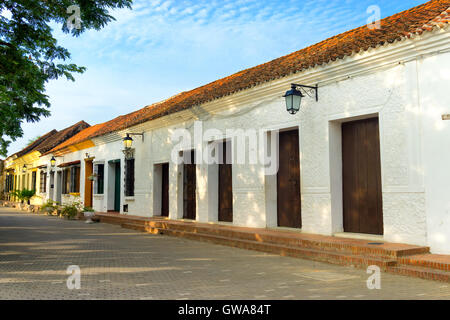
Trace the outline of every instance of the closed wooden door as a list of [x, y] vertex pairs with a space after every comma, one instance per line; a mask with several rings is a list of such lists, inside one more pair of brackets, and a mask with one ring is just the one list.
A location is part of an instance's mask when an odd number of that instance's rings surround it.
[[166, 164], [162, 164], [162, 189], [161, 210], [161, 216], [169, 217], [169, 163], [164, 163]]
[[379, 130], [378, 117], [364, 120], [345, 123], [342, 126], [342, 144], [343, 166], [343, 188], [344, 232], [375, 234], [379, 235], [383, 234], [383, 222], [380, 155]]
[[220, 152], [219, 175], [218, 183], [219, 195], [219, 204], [218, 220], [225, 222], [233, 222], [233, 198], [232, 181], [232, 177], [231, 150], [231, 141], [223, 142], [221, 148], [219, 148]]
[[120, 212], [120, 195], [121, 191], [120, 184], [121, 186], [120, 176], [121, 178], [120, 169], [120, 162], [116, 162], [115, 165], [115, 184], [114, 203], [114, 211], [116, 212]]
[[196, 220], [196, 172], [195, 157], [193, 149], [192, 151], [188, 152], [184, 157], [185, 160], [190, 159], [184, 163], [183, 174], [183, 218]]
[[62, 171], [58, 171], [60, 172], [57, 172], [56, 183], [56, 197], [55, 201], [59, 204], [61, 204], [62, 194]]
[[50, 174], [50, 179], [49, 198], [50, 200], [54, 200], [54, 189], [55, 179], [55, 175], [54, 171], [51, 171]]
[[277, 208], [278, 226], [296, 228], [301, 228], [301, 209], [300, 186], [300, 174], [299, 141], [298, 130], [292, 130], [279, 133], [279, 168], [277, 176]]
[[88, 178], [93, 175], [93, 161], [91, 160], [89, 161], [85, 161], [85, 190], [84, 205], [87, 207], [92, 207], [93, 203], [93, 181]]

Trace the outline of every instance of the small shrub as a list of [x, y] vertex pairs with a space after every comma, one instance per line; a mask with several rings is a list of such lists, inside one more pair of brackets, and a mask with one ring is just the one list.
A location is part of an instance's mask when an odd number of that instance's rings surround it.
[[16, 190], [11, 192], [10, 195], [15, 197], [23, 203], [26, 202], [28, 203], [31, 198], [35, 195], [35, 190], [21, 189], [23, 190]]
[[61, 215], [69, 219], [74, 219], [77, 215], [79, 211], [78, 210], [77, 206], [73, 204], [67, 204], [69, 205], [64, 205], [61, 211]]
[[54, 209], [58, 209], [57, 208], [56, 202], [51, 201], [53, 200], [49, 200], [41, 206], [41, 211], [43, 211], [49, 214], [50, 214], [56, 210]]
[[73, 203], [63, 205], [61, 212], [61, 215], [69, 219], [73, 219], [78, 216], [81, 211], [82, 211], [83, 207], [80, 202], [76, 201], [71, 202]]

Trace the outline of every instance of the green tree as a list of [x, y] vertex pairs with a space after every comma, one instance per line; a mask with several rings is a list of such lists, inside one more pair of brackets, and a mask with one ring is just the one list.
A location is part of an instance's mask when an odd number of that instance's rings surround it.
[[28, 140], [27, 145], [30, 145], [36, 141], [41, 138], [41, 136], [37, 136], [34, 138], [32, 138]]
[[71, 58], [68, 50], [58, 45], [57, 40], [53, 37], [50, 23], [60, 24], [63, 32], [77, 36], [89, 29], [99, 30], [115, 18], [108, 11], [118, 8], [131, 8], [132, 0], [0, 0], [0, 155], [6, 156], [8, 145], [24, 134], [20, 125], [24, 122], [36, 122], [43, 117], [48, 117], [50, 104], [45, 91], [45, 85], [48, 81], [62, 77], [74, 81], [73, 73], [83, 73], [86, 68], [64, 62]]

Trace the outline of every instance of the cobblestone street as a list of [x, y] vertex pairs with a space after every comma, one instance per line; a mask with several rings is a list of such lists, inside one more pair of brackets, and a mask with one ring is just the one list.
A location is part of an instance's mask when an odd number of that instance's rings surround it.
[[[7, 208], [0, 208], [0, 299], [242, 299], [450, 299], [450, 288], [449, 284], [381, 273], [381, 290], [367, 290], [366, 281], [370, 275], [363, 270], [279, 256], [170, 237], [140, 233], [105, 224], [88, 224], [78, 221], [69, 221], [59, 218], [27, 214]], [[78, 265], [81, 269], [81, 290], [68, 290], [66, 283], [68, 276], [65, 270], [72, 265]]]

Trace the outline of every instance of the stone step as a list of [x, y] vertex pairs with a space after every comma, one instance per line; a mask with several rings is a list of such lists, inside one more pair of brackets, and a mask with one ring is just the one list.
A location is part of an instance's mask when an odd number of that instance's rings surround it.
[[403, 257], [398, 260], [399, 264], [406, 265], [428, 268], [445, 271], [450, 271], [450, 255], [425, 254], [421, 254], [419, 255], [414, 255]]
[[112, 224], [120, 225], [124, 223], [128, 223], [145, 224], [145, 222], [149, 220], [147, 219], [134, 217], [130, 217], [122, 215], [100, 215], [96, 213], [96, 217], [100, 219], [100, 222]]
[[367, 255], [376, 257], [391, 258], [395, 259], [399, 257], [418, 254], [428, 253], [430, 248], [424, 247], [400, 244], [383, 244], [379, 245], [370, 241], [321, 236], [294, 232], [282, 231], [277, 231], [266, 229], [258, 229], [228, 226], [218, 225], [212, 225], [190, 222], [167, 220], [160, 219], [156, 220], [130, 220], [126, 222], [153, 228], [164, 229], [168, 229], [185, 232], [214, 235], [235, 239], [255, 241], [265, 243], [279, 244], [297, 247], [310, 248], [318, 250], [333, 251], [340, 253], [359, 255]]
[[165, 228], [157, 228], [150, 226], [144, 226], [141, 224], [126, 223], [122, 226], [126, 228], [154, 234], [161, 234], [180, 237], [182, 238], [207, 242], [228, 246], [244, 249], [276, 254], [283, 256], [288, 256], [292, 257], [309, 259], [311, 260], [355, 267], [364, 268], [370, 265], [376, 265], [385, 270], [389, 267], [396, 265], [396, 260], [383, 258], [349, 254], [330, 251], [320, 250], [301, 247], [295, 247], [286, 245], [249, 240], [225, 237], [220, 235], [216, 235], [203, 233], [196, 233]]
[[406, 265], [398, 264], [400, 265], [389, 267], [387, 268], [387, 272], [400, 275], [416, 277], [429, 280], [433, 280], [446, 282], [450, 282], [450, 272], [431, 268], [415, 266], [411, 265]]

